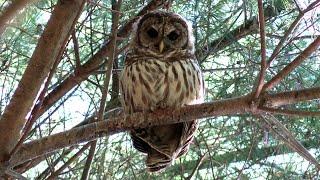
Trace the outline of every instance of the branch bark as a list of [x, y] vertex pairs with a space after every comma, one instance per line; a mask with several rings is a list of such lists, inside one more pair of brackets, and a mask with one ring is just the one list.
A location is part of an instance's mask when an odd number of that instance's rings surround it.
[[290, 63], [283, 69], [279, 72], [269, 81], [264, 85], [263, 90], [264, 91], [271, 89], [271, 88], [280, 83], [281, 80], [283, 79], [291, 72], [297, 67], [308, 57], [320, 46], [320, 37], [317, 37], [313, 42]]
[[[105, 44], [84, 64], [81, 67], [68, 77], [57, 87], [46, 96], [43, 102], [43, 105], [38, 112], [40, 112], [35, 116], [39, 117], [41, 115], [63, 96], [73, 88], [77, 85], [83, 81], [97, 69], [102, 65], [104, 58], [110, 56], [111, 40], [110, 40]], [[128, 36], [134, 22], [142, 15], [150, 11], [154, 10], [163, 4], [165, 0], [152, 0], [149, 4], [144, 7], [137, 15], [137, 16], [133, 18], [119, 29], [117, 36], [120, 39], [117, 41], [121, 42], [120, 40]]]
[[258, 79], [256, 88], [255, 93], [255, 98], [257, 98], [259, 97], [264, 84], [265, 74], [267, 69], [266, 56], [266, 45], [265, 26], [265, 22], [263, 6], [262, 0], [258, 0], [259, 16], [259, 30], [260, 34], [261, 54], [261, 62], [260, 71], [257, 79]]
[[0, 120], [0, 129], [3, 135], [0, 139], [0, 162], [6, 161], [9, 158], [8, 155], [17, 142], [20, 136], [20, 132], [26, 121], [27, 114], [30, 110], [39, 90], [53, 63], [56, 58], [57, 57], [65, 39], [68, 38], [70, 30], [76, 20], [77, 14], [82, 8], [83, 1], [69, 0], [60, 0], [55, 8], [44, 32], [40, 39], [21, 80], [9, 104], [6, 108]]
[[[204, 60], [205, 57], [209, 55], [217, 52], [225, 48], [244, 37], [251, 34], [259, 32], [257, 30], [259, 27], [257, 17], [252, 17], [252, 18], [248, 20], [241, 25], [229, 32], [226, 32], [224, 36], [214, 40], [207, 45], [207, 46], [200, 48], [202, 49], [197, 49], [196, 53], [200, 60]], [[268, 20], [276, 16], [280, 13], [275, 11], [273, 8], [268, 6], [264, 10], [265, 12], [269, 12], [270, 13], [265, 13], [265, 19]]]
[[[216, 116], [231, 115], [250, 113], [255, 113], [256, 108], [252, 106], [253, 99], [253, 95], [251, 94], [245, 96], [196, 105], [189, 106], [173, 110], [169, 109], [159, 110], [153, 113], [136, 113], [130, 116], [124, 117], [118, 117], [99, 122], [87, 124], [73, 129], [36, 140], [23, 144], [21, 148], [10, 161], [10, 166], [16, 166], [28, 160], [32, 159], [68, 146], [74, 145], [83, 142], [94, 140], [99, 137], [106, 136], [125, 131], [134, 128], [170, 124], [196, 119]], [[260, 96], [259, 103], [260, 101], [260, 106], [266, 106], [281, 105], [320, 98], [320, 87], [306, 90], [284, 92], [271, 95]], [[291, 99], [285, 103], [285, 97], [291, 97]]]
[[5, 30], [7, 26], [10, 22], [16, 15], [19, 11], [20, 11], [30, 3], [31, 3], [36, 0], [12, 0], [10, 4], [7, 6], [5, 8], [2, 12], [0, 16], [0, 38], [1, 36]]

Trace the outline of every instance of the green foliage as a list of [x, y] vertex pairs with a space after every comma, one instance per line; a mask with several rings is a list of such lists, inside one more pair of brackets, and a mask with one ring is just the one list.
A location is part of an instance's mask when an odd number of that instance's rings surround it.
[[[227, 117], [218, 117], [202, 120], [194, 142], [187, 155], [179, 159], [170, 167], [166, 171], [159, 174], [150, 174], [145, 171], [144, 162], [145, 156], [133, 149], [128, 133], [122, 133], [99, 139], [90, 174], [90, 179], [187, 179], [191, 176], [195, 179], [286, 179], [311, 179], [317, 177], [317, 170], [307, 162], [269, 134], [269, 144], [264, 143], [265, 139], [264, 135], [265, 127], [261, 126], [258, 118], [245, 115], [238, 115]], [[199, 1], [178, 0], [173, 2], [170, 10], [180, 14], [189, 20], [193, 25], [197, 52], [204, 51], [199, 57], [206, 83], [206, 101], [212, 101], [244, 95], [252, 91], [260, 68], [260, 37], [257, 29], [242, 38], [237, 38], [230, 32], [252, 20], [256, 20], [258, 8], [256, 1], [213, 0]], [[0, 83], [1, 99], [0, 112], [2, 113], [9, 101], [25, 69], [53, 9], [56, 1], [42, 0], [26, 8], [6, 31], [1, 40], [0, 49]], [[104, 77], [101, 72], [101, 68], [62, 98], [47, 112], [37, 122], [28, 140], [36, 139], [71, 128], [80, 122], [98, 111]], [[75, 26], [77, 39], [79, 46], [80, 63], [83, 64], [95, 54], [110, 36], [112, 17], [110, 1], [99, 1], [88, 1]], [[269, 80], [289, 63], [307, 47], [319, 33], [320, 26], [319, 10], [317, 16], [308, 16], [297, 27], [287, 43], [273, 62], [265, 77]], [[266, 23], [267, 47], [267, 57], [269, 57], [285, 32], [298, 14], [298, 9], [293, 1], [283, 0], [271, 0], [265, 2], [266, 13], [272, 14]], [[282, 83], [274, 88], [271, 92], [278, 92], [320, 86], [320, 67], [319, 50], [293, 71]], [[278, 116], [281, 120], [300, 141], [319, 159], [319, 138], [320, 127], [319, 118], [313, 117], [299, 117]], [[70, 38], [49, 88], [49, 92], [53, 90], [69, 76], [73, 74], [76, 66], [75, 46]], [[123, 1], [121, 11], [120, 27], [131, 19], [148, 2], [143, 0]], [[64, 179], [79, 179], [89, 151], [85, 151], [82, 155], [59, 175]], [[25, 174], [30, 178], [35, 178], [56, 159], [62, 155], [63, 149]], [[313, 111], [319, 110], [319, 101], [313, 101], [287, 106], [291, 108]], [[211, 43], [222, 38], [230, 43], [222, 47]], [[118, 62], [118, 68], [122, 69], [125, 52], [120, 52]], [[77, 148], [59, 163], [58, 168], [73, 155]], [[118, 45], [119, 49], [127, 45], [128, 38]], [[110, 84], [110, 90], [118, 94], [118, 89]], [[108, 100], [116, 97], [109, 95]], [[205, 50], [210, 48], [209, 53]]]

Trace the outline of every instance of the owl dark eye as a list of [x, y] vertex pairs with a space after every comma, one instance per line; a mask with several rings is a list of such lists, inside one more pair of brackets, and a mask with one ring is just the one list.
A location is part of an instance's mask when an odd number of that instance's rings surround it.
[[158, 35], [158, 31], [152, 27], [151, 28], [147, 30], [147, 33], [150, 38], [156, 38]]
[[177, 38], [178, 40], [179, 35], [176, 31], [173, 31], [171, 32], [166, 36], [170, 39], [168, 40], [175, 41]]

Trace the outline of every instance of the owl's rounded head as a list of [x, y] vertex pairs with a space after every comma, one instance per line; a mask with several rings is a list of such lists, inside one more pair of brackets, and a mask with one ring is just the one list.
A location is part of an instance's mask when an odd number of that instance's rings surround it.
[[190, 54], [194, 54], [194, 38], [192, 32], [192, 27], [190, 23], [185, 19], [181, 16], [175, 13], [160, 11], [153, 11], [146, 14], [139, 19], [135, 25], [132, 34], [131, 44], [131, 48], [141, 52], [158, 56], [167, 56], [168, 54], [172, 54], [176, 51], [185, 52]]

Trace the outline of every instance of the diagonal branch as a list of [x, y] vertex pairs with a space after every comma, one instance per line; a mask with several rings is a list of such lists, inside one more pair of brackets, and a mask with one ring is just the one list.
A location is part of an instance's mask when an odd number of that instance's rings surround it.
[[57, 176], [66, 168], [80, 156], [81, 156], [81, 155], [90, 145], [90, 143], [85, 144], [77, 153], [75, 153], [70, 159], [69, 158], [67, 162], [63, 164], [60, 168], [53, 172], [51, 174], [47, 179], [57, 179]]
[[[77, 85], [83, 81], [97, 69], [102, 65], [104, 58], [110, 55], [111, 41], [109, 40], [84, 64], [72, 74], [68, 77], [46, 96], [41, 107], [38, 112], [40, 112], [35, 116], [39, 117], [61, 98], [63, 96], [73, 88]], [[148, 12], [156, 9], [163, 4], [164, 0], [151, 0], [136, 16], [126, 23], [120, 28], [118, 32], [117, 37], [119, 37], [119, 41], [124, 38], [127, 37], [135, 21], [142, 15]]]
[[279, 43], [277, 45], [272, 54], [268, 60], [267, 66], [269, 67], [271, 64], [271, 63], [279, 53], [284, 43], [300, 21], [308, 11], [309, 11], [316, 7], [316, 6], [320, 1], [320, 0], [316, 0], [308, 6], [305, 10], [301, 11], [294, 21], [291, 23], [290, 27], [286, 31], [284, 35], [281, 39]]
[[276, 85], [279, 84], [282, 79], [283, 79], [292, 71], [297, 67], [307, 58], [320, 46], [320, 37], [318, 37], [302, 52], [290, 63], [283, 69], [279, 72], [269, 81], [264, 85], [263, 90], [264, 91], [270, 90], [272, 88]]
[[270, 113], [277, 114], [285, 115], [290, 116], [302, 116], [300, 117], [307, 116], [312, 116], [316, 117], [316, 116], [320, 117], [320, 113], [319, 111], [313, 112], [315, 111], [308, 111], [296, 110], [280, 109], [276, 108], [262, 107], [258, 107], [259, 110]]
[[286, 144], [296, 152], [307, 160], [311, 163], [315, 165], [318, 169], [320, 169], [320, 165], [319, 163], [308, 151], [300, 142], [298, 142], [288, 129], [279, 122], [273, 115], [269, 114], [262, 114], [260, 115], [263, 121], [267, 124], [270, 129], [276, 136], [278, 138]]
[[[260, 27], [258, 27], [258, 22], [257, 17], [252, 17], [252, 18], [248, 20], [241, 25], [236, 27], [232, 31], [224, 33], [225, 35], [222, 37], [216, 39], [209, 43], [208, 45], [196, 50], [196, 54], [199, 59], [202, 60], [207, 56], [217, 52], [221, 50], [239, 40], [251, 34], [259, 32], [256, 30]], [[269, 12], [270, 13], [265, 13], [265, 18], [266, 20], [270, 20], [271, 18], [275, 17], [280, 13], [275, 11], [273, 8], [268, 6], [264, 10], [265, 12]]]
[[1, 13], [0, 16], [0, 38], [2, 34], [5, 31], [6, 27], [19, 11], [20, 11], [29, 4], [35, 1], [36, 0], [12, 0], [10, 4], [7, 6], [5, 8]]
[[9, 104], [6, 108], [0, 120], [0, 130], [3, 136], [0, 139], [0, 162], [6, 161], [8, 154], [16, 144], [20, 136], [20, 133], [26, 121], [26, 117], [31, 108], [39, 90], [51, 67], [54, 61], [58, 55], [62, 45], [66, 38], [68, 38], [70, 30], [76, 20], [77, 14], [83, 7], [83, 1], [70, 0], [70, 1], [60, 0], [56, 6], [48, 23], [46, 28], [43, 33], [33, 54], [14, 94]]

